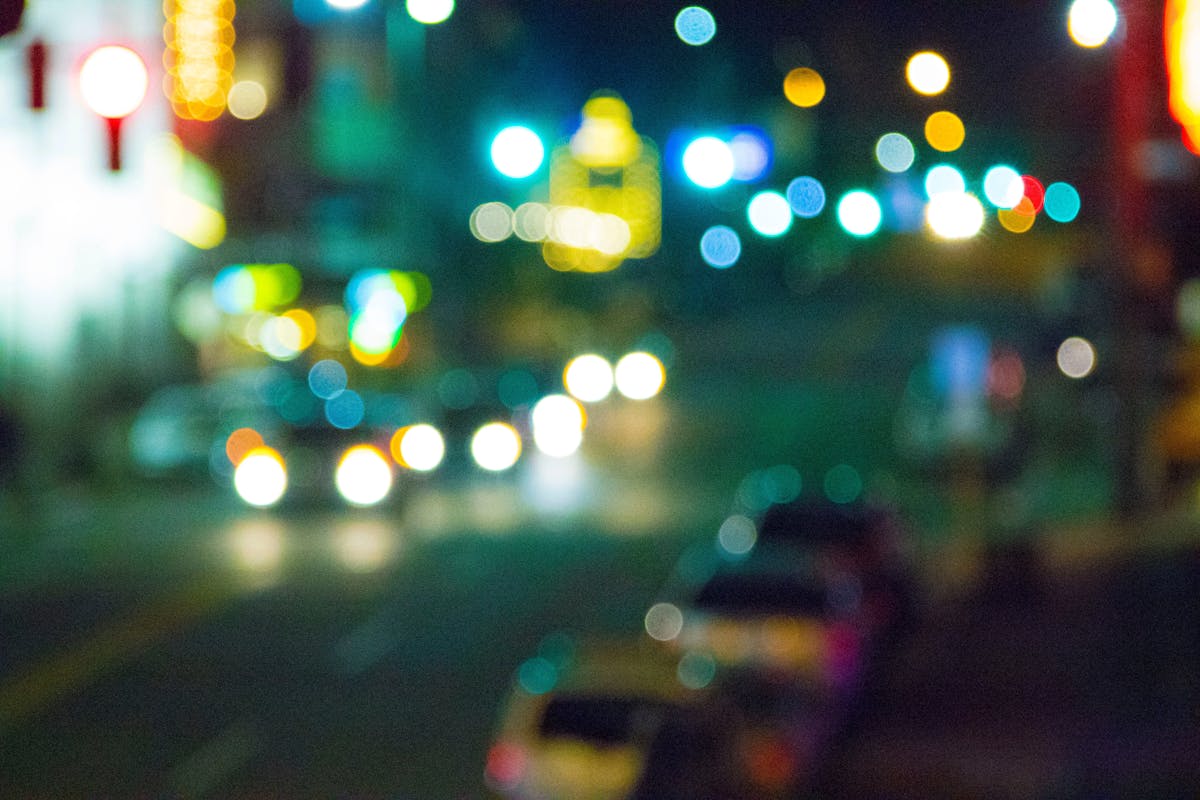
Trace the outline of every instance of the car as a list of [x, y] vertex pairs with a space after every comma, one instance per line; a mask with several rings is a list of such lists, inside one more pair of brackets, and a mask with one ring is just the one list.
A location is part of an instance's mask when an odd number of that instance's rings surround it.
[[536, 681], [516, 680], [502, 706], [495, 736], [487, 755], [484, 774], [487, 785], [501, 796], [515, 800], [622, 800], [629, 797], [644, 773], [650, 748], [670, 721], [701, 705], [707, 694], [704, 688], [689, 688], [679, 678], [678, 659], [638, 640], [590, 640], [573, 649], [570, 660], [558, 667], [541, 658], [542, 678]]
[[688, 552], [682, 557], [655, 607], [678, 609], [678, 629], [649, 633], [674, 653], [707, 652], [724, 669], [751, 668], [781, 674], [843, 693], [851, 692], [860, 678], [864, 636], [870, 632], [861, 611], [861, 588], [855, 574], [832, 572], [816, 559], [797, 552], [782, 553], [759, 548], [733, 559], [708, 549]]
[[800, 553], [817, 560], [825, 571], [855, 576], [860, 585], [862, 612], [874, 638], [885, 639], [905, 629], [913, 620], [917, 595], [912, 553], [913, 543], [910, 529], [896, 510], [888, 506], [863, 502], [842, 503], [806, 498], [770, 505], [757, 520], [756, 549], [784, 552]]

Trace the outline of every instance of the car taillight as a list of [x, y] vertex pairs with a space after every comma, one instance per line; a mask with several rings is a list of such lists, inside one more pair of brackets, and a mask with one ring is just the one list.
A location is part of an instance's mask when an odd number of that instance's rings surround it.
[[500, 790], [509, 790], [516, 787], [520, 783], [525, 771], [527, 760], [525, 750], [520, 745], [510, 742], [499, 742], [491, 747], [487, 754], [485, 774], [488, 783], [492, 788]]

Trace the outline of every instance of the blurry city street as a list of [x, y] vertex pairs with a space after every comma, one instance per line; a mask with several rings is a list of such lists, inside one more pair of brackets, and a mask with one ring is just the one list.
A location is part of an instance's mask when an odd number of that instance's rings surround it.
[[0, 800], [84, 798], [478, 800], [1170, 800], [1200, 797], [1200, 61], [1200, 5], [1186, 0], [1017, 4], [574, 0], [0, 0]]

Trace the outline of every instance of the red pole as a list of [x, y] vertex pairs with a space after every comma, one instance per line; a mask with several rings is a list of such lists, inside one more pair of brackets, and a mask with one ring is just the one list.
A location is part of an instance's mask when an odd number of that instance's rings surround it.
[[43, 110], [45, 106], [45, 80], [46, 48], [43, 40], [37, 39], [28, 46], [27, 53], [30, 87], [30, 108], [36, 110]]
[[108, 132], [109, 154], [109, 168], [111, 172], [118, 172], [121, 168], [120, 145], [120, 129], [123, 118], [115, 117], [105, 117]]

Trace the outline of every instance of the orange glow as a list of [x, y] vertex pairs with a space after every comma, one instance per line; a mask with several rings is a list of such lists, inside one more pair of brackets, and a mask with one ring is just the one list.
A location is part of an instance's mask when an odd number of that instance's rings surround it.
[[1037, 217], [1037, 212], [1032, 201], [1026, 195], [1013, 209], [999, 209], [997, 213], [1002, 227], [1013, 233], [1024, 233], [1031, 229]]
[[235, 467], [251, 452], [258, 448], [263, 448], [265, 445], [263, 437], [258, 432], [251, 428], [239, 428], [230, 434], [225, 445], [225, 451], [230, 461]]
[[944, 152], [951, 152], [961, 147], [965, 138], [965, 128], [960, 118], [948, 111], [938, 111], [928, 117], [925, 126], [925, 136], [930, 145], [937, 150]]
[[785, 78], [783, 88], [784, 93], [789, 102], [799, 107], [806, 108], [818, 105], [824, 98], [826, 91], [825, 83], [821, 75], [816, 71], [810, 68], [797, 68], [790, 71]]
[[179, 118], [212, 121], [226, 110], [228, 94], [233, 85], [234, 52], [233, 47], [235, 36], [233, 24], [235, 5], [234, 0], [166, 0], [164, 7], [166, 22], [163, 29], [165, 48], [163, 62], [166, 69], [164, 89], [175, 113]]
[[1184, 142], [1192, 152], [1200, 154], [1200, 3], [1183, 0], [1168, 0], [1165, 7], [1164, 20], [1164, 43], [1169, 86], [1168, 91], [1169, 108], [1172, 115], [1182, 127]]
[[317, 323], [312, 314], [303, 309], [292, 309], [284, 312], [281, 316], [294, 322], [300, 331], [299, 350], [303, 351], [313, 344], [317, 335]]
[[380, 353], [373, 353], [364, 350], [352, 342], [348, 343], [351, 355], [356, 361], [364, 366], [373, 367], [389, 368], [399, 366], [406, 361], [410, 352], [409, 337], [404, 334], [395, 346], [388, 350]]

